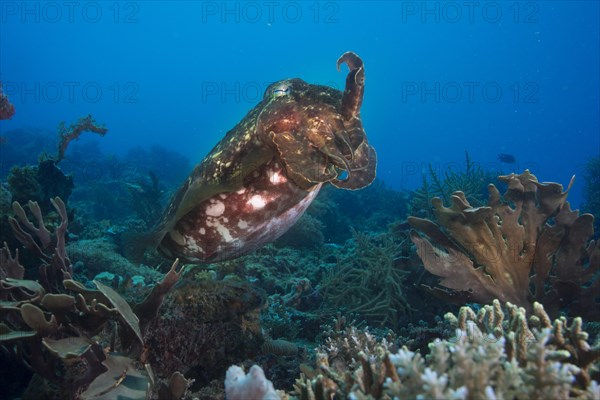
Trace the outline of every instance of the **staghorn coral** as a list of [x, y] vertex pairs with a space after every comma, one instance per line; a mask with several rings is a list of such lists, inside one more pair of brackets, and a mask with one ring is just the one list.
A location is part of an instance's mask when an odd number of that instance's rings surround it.
[[[600, 360], [600, 344], [591, 347], [587, 340], [589, 335], [582, 330], [582, 319], [578, 317], [574, 318], [569, 327], [567, 319], [563, 316], [553, 321], [540, 303], [534, 303], [532, 315], [528, 318], [526, 310], [511, 303], [505, 303], [506, 312], [502, 309], [500, 301], [494, 300], [492, 304], [483, 306], [477, 313], [469, 307], [461, 307], [457, 316], [447, 312], [445, 319], [453, 328], [468, 332], [467, 322], [471, 321], [476, 324], [478, 329], [485, 335], [497, 338], [505, 337], [505, 352], [510, 360], [514, 360], [521, 366], [526, 366], [531, 356], [530, 351], [532, 346], [537, 346], [543, 342], [554, 354], [557, 359], [571, 363], [577, 367], [576, 375], [579, 383], [584, 388], [591, 384], [590, 372], [592, 365], [596, 364], [594, 380], [600, 380], [600, 372], [597, 365]], [[546, 335], [548, 340], [542, 340]]]
[[[503, 199], [494, 185], [488, 185], [489, 197], [488, 206], [473, 208], [461, 191], [452, 194], [452, 205], [446, 208], [439, 197], [431, 200], [438, 225], [429, 220], [412, 217], [408, 219], [409, 225], [427, 235], [422, 236], [415, 231], [411, 231], [411, 238], [426, 269], [432, 273], [443, 278], [440, 283], [443, 287], [453, 290], [452, 295], [467, 300], [488, 302], [496, 298], [530, 309], [532, 299], [542, 302], [554, 315], [560, 307], [570, 307], [571, 311], [590, 317], [598, 316], [598, 305], [595, 294], [600, 288], [597, 273], [600, 269], [600, 248], [596, 242], [588, 242], [593, 233], [593, 216], [572, 211], [566, 199], [569, 188], [563, 193], [561, 184], [553, 183], [541, 183], [527, 170], [519, 175], [514, 174], [498, 177], [509, 186]], [[436, 288], [435, 293], [444, 294], [443, 290]]]
[[375, 238], [369, 236], [353, 230], [356, 246], [352, 254], [338, 261], [337, 266], [330, 271], [323, 279], [321, 285], [323, 296], [334, 309], [346, 308], [348, 312], [358, 314], [364, 318], [380, 325], [390, 324], [395, 328], [398, 323], [399, 316], [412, 312], [405, 296], [404, 281], [408, 272], [404, 269], [402, 263], [403, 243], [396, 243], [391, 236], [385, 235]]
[[[331, 358], [327, 353], [318, 353], [315, 369], [304, 367], [302, 376], [296, 380], [295, 389], [285, 399], [322, 400], [336, 398], [369, 399], [424, 398], [478, 399], [482, 398], [531, 399], [564, 398], [595, 399], [600, 395], [600, 387], [597, 382], [584, 378], [593, 363], [597, 368], [600, 357], [600, 346], [591, 347], [586, 341], [588, 335], [580, 330], [581, 324], [576, 318], [569, 328], [562, 319], [553, 322], [538, 303], [528, 326], [524, 309], [507, 304], [509, 317], [505, 318], [499, 302], [495, 301], [493, 305], [486, 306], [477, 313], [464, 306], [458, 315], [446, 314], [446, 321], [456, 330], [453, 338], [437, 339], [429, 343], [429, 354], [425, 357], [404, 347], [397, 351], [392, 351], [384, 341], [379, 347], [362, 349], [359, 344], [352, 351], [358, 355], [358, 361], [333, 368], [329, 362]], [[361, 343], [349, 337], [347, 341], [350, 345]], [[522, 346], [521, 353], [514, 350]]]

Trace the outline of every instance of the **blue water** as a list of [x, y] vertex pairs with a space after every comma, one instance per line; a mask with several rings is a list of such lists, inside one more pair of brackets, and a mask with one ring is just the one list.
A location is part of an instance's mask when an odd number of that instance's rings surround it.
[[[580, 174], [587, 158], [600, 155], [599, 100], [599, 5], [598, 1], [470, 2], [191, 2], [19, 2], [0, 2], [0, 78], [17, 111], [12, 120], [0, 122], [0, 134], [12, 129], [33, 127], [54, 130], [59, 121], [71, 122], [90, 113], [111, 130], [103, 139], [87, 137], [80, 140], [97, 140], [104, 152], [124, 154], [131, 146], [157, 144], [179, 151], [197, 163], [259, 100], [266, 85], [276, 80], [293, 77], [343, 88], [347, 69], [337, 73], [334, 61], [349, 49], [362, 56], [366, 67], [366, 91], [361, 115], [370, 140], [379, 153], [378, 176], [394, 187], [413, 189], [420, 185], [422, 169], [431, 163], [439, 170], [464, 163], [464, 151], [487, 169], [519, 172], [528, 167], [542, 180], [567, 184], [572, 174]], [[499, 152], [515, 155], [517, 164], [499, 164], [496, 157]], [[576, 206], [581, 200], [579, 179], [570, 198]]]

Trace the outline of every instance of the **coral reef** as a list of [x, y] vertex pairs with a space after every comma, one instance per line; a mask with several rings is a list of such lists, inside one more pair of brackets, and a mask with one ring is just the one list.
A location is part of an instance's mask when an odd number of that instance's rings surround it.
[[371, 399], [388, 398], [452, 398], [459, 399], [500, 398], [523, 399], [567, 398], [596, 399], [600, 394], [600, 386], [589, 378], [588, 372], [593, 364], [596, 371], [600, 358], [600, 346], [591, 347], [587, 342], [587, 334], [581, 331], [581, 320], [575, 319], [569, 327], [564, 319], [552, 322], [539, 303], [534, 306], [535, 311], [528, 326], [524, 309], [507, 303], [509, 318], [505, 319], [500, 304], [497, 300], [493, 305], [486, 306], [477, 313], [464, 306], [458, 316], [447, 314], [446, 319], [455, 330], [455, 337], [435, 340], [429, 343], [429, 354], [425, 357], [404, 347], [398, 350], [392, 349], [387, 341], [380, 341], [376, 347], [373, 340], [369, 340], [369, 346], [364, 346], [356, 330], [348, 330], [345, 342], [357, 356], [352, 362], [330, 362], [340, 358], [331, 358], [327, 352], [317, 354], [316, 368], [304, 367], [302, 376], [297, 379], [294, 392], [283, 398], [314, 400], [337, 398]]
[[236, 366], [232, 366], [227, 370], [225, 382], [225, 391], [228, 400], [244, 400], [248, 399], [265, 400], [280, 400], [279, 396], [275, 391], [272, 382], [266, 379], [263, 371], [259, 366], [253, 365], [246, 376], [241, 367]]
[[95, 133], [103, 136], [107, 133], [108, 129], [102, 126], [97, 125], [97, 124], [90, 114], [88, 116], [80, 118], [76, 123], [72, 124], [68, 127], [66, 127], [65, 122], [61, 122], [58, 127], [58, 132], [59, 140], [57, 153], [54, 159], [57, 163], [64, 159], [65, 153], [70, 142], [79, 138], [82, 133], [87, 131]]
[[145, 277], [147, 283], [159, 282], [163, 274], [155, 270], [136, 264], [132, 263], [118, 253], [118, 247], [112, 240], [105, 238], [99, 238], [101, 239], [79, 240], [72, 242], [67, 245], [67, 252], [72, 259], [78, 260], [79, 264], [78, 274], [83, 274], [90, 279], [102, 272], [109, 272], [124, 278], [130, 277], [136, 275], [141, 275]]
[[[58, 382], [63, 396], [72, 397], [83, 386], [92, 382], [109, 368], [103, 363], [108, 360], [99, 344], [91, 339], [110, 320], [116, 317], [125, 325], [134, 330], [137, 323], [126, 303], [119, 301], [118, 296], [99, 285], [98, 291], [86, 290], [71, 278], [73, 269], [64, 249], [64, 238], [68, 222], [64, 203], [58, 197], [52, 202], [63, 221], [52, 235], [45, 227], [39, 207], [36, 203], [28, 204], [39, 226], [34, 226], [26, 217], [22, 208], [15, 202], [15, 210], [18, 220], [11, 218], [11, 224], [18, 239], [40, 258], [40, 281], [23, 280], [24, 268], [19, 262], [18, 250], [14, 257], [6, 246], [1, 250], [0, 261], [0, 294], [2, 302], [1, 347], [4, 352], [11, 354], [47, 380]], [[68, 295], [69, 290], [75, 291], [77, 295]]]
[[164, 193], [164, 190], [157, 176], [153, 171], [148, 172], [149, 180], [142, 180], [137, 184], [129, 184], [127, 185], [131, 198], [130, 202], [132, 208], [136, 213], [140, 219], [144, 221], [146, 225], [146, 230], [152, 229], [156, 223], [161, 217], [164, 206], [161, 201]]
[[189, 378], [195, 379], [195, 385], [205, 385], [213, 379], [222, 377], [229, 365], [255, 355], [263, 341], [259, 321], [259, 313], [265, 302], [264, 295], [245, 282], [235, 279], [229, 279], [223, 281], [205, 280], [201, 281], [185, 280], [182, 285], [165, 297], [162, 312], [145, 327], [145, 344], [148, 351], [148, 359], [157, 374], [168, 376], [177, 370]]
[[8, 130], [2, 129], [2, 161], [4, 166], [1, 171], [1, 178], [5, 180], [11, 167], [17, 165], [32, 165], [38, 163], [40, 154], [47, 154], [56, 150], [56, 138], [52, 131], [29, 128], [27, 129], [16, 129]]
[[279, 239], [275, 241], [275, 246], [286, 247], [290, 247], [311, 250], [317, 249], [324, 244], [324, 236], [322, 232], [324, 225], [316, 218], [309, 214], [305, 213], [295, 225], [294, 225], [283, 235]]
[[595, 219], [594, 230], [598, 238], [600, 234], [600, 157], [592, 157], [586, 164], [583, 176], [584, 186], [583, 190], [584, 196], [584, 204], [581, 206], [584, 211], [594, 215]]
[[411, 215], [431, 219], [433, 215], [430, 205], [430, 199], [434, 197], [439, 197], [446, 203], [450, 202], [451, 195], [456, 191], [462, 191], [470, 204], [476, 207], [483, 205], [486, 197], [486, 186], [495, 176], [490, 171], [486, 171], [477, 163], [472, 160], [467, 152], [465, 152], [465, 158], [464, 169], [454, 168], [449, 168], [443, 172], [439, 171], [431, 164], [428, 165], [428, 171], [431, 182], [427, 180], [427, 175], [423, 173], [422, 180], [422, 186], [411, 194], [409, 209]]
[[400, 316], [411, 312], [411, 308], [406, 298], [405, 279], [408, 273], [403, 256], [407, 253], [406, 240], [398, 243], [389, 235], [382, 235], [374, 237], [353, 230], [356, 246], [353, 252], [346, 257], [338, 261], [336, 267], [323, 277], [321, 284], [322, 295], [333, 309], [357, 314], [373, 324], [397, 327]]
[[600, 288], [600, 280], [597, 273], [600, 269], [600, 246], [594, 241], [588, 242], [593, 233], [593, 216], [572, 211], [566, 201], [568, 190], [563, 192], [562, 185], [554, 183], [541, 183], [528, 170], [519, 175], [514, 174], [498, 177], [509, 186], [503, 199], [495, 185], [489, 185], [489, 198], [487, 206], [473, 208], [461, 191], [452, 194], [452, 205], [446, 208], [440, 198], [431, 199], [438, 225], [429, 220], [412, 217], [408, 220], [411, 226], [425, 234], [426, 239], [415, 231], [411, 232], [411, 238], [417, 247], [417, 251], [427, 270], [442, 278], [440, 284], [451, 291], [435, 288], [437, 294], [451, 294], [454, 299], [488, 302], [496, 298], [530, 309], [533, 299], [543, 303], [554, 316], [560, 308], [568, 307], [572, 313], [593, 318], [599, 317], [599, 306], [596, 294]]
[[[72, 279], [73, 269], [65, 248], [68, 219], [65, 205], [58, 197], [51, 201], [62, 221], [52, 233], [45, 226], [40, 207], [34, 201], [28, 204], [37, 226], [28, 219], [23, 208], [16, 201], [13, 206], [16, 217], [10, 220], [15, 236], [31, 252], [39, 258], [39, 281], [23, 279], [25, 268], [20, 264], [18, 249], [14, 256], [6, 246], [0, 250], [0, 349], [36, 372], [24, 397], [29, 398], [142, 398], [149, 391], [153, 375], [138, 368], [132, 358], [116, 353], [117, 325], [121, 344], [126, 351], [125, 343], [144, 342], [141, 329], [155, 316], [164, 296], [178, 281], [180, 273], [175, 271], [177, 265], [176, 261], [167, 275], [136, 308], [137, 315], [122, 297], [109, 287], [95, 281], [96, 290], [91, 290]], [[150, 364], [144, 363], [145, 371], [151, 371]], [[107, 328], [113, 334], [106, 336]]]
[[37, 202], [45, 213], [52, 209], [51, 200], [55, 197], [60, 197], [63, 201], [67, 202], [74, 186], [72, 176], [66, 176], [61, 169], [57, 166], [55, 160], [41, 160], [37, 166], [15, 166], [11, 168], [10, 173], [7, 179], [9, 189], [12, 195], [12, 200], [22, 203], [33, 201]]
[[7, 96], [3, 93], [2, 88], [2, 84], [0, 81], [0, 120], [6, 120], [11, 119], [14, 114], [15, 114], [15, 110], [14, 106], [9, 100]]

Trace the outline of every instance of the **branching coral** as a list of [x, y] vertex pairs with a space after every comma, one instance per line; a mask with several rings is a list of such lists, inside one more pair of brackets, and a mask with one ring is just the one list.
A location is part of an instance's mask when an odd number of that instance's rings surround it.
[[429, 218], [433, 217], [429, 204], [430, 199], [435, 196], [439, 197], [449, 203], [452, 193], [459, 190], [463, 192], [470, 203], [475, 206], [480, 206], [484, 204], [485, 187], [487, 183], [493, 177], [478, 164], [472, 160], [466, 151], [464, 169], [453, 168], [449, 168], [443, 173], [437, 171], [431, 163], [428, 167], [429, 179], [423, 173], [422, 186], [413, 193], [410, 203], [411, 214], [419, 216]]
[[403, 248], [403, 243], [396, 243], [389, 235], [383, 235], [381, 243], [365, 234], [354, 231], [354, 239], [356, 243], [355, 251], [349, 256], [339, 261], [336, 267], [323, 279], [322, 286], [323, 296], [336, 308], [344, 307], [349, 312], [358, 314], [368, 320], [382, 325], [389, 324], [396, 326], [398, 322], [398, 316], [410, 312], [411, 310], [404, 293], [404, 281], [407, 271], [403, 269], [401, 261]]
[[66, 150], [70, 142], [77, 139], [84, 132], [89, 131], [103, 136], [107, 133], [108, 129], [102, 126], [97, 125], [97, 124], [90, 114], [88, 116], [80, 118], [76, 123], [72, 124], [67, 128], [64, 122], [61, 122], [58, 127], [59, 142], [58, 147], [57, 154], [55, 158], [55, 162], [59, 162], [64, 158]]
[[600, 281], [597, 276], [600, 266], [600, 248], [596, 242], [587, 243], [593, 232], [593, 216], [572, 211], [566, 201], [568, 190], [563, 192], [562, 185], [555, 183], [540, 183], [528, 170], [519, 175], [514, 174], [498, 177], [509, 186], [503, 199], [494, 185], [489, 185], [488, 206], [472, 208], [462, 192], [455, 192], [452, 196], [452, 205], [446, 208], [440, 198], [431, 199], [438, 225], [429, 220], [412, 217], [408, 220], [411, 226], [425, 233], [426, 239], [413, 230], [410, 237], [417, 247], [417, 252], [428, 271], [443, 278], [440, 284], [446, 288], [461, 292], [464, 301], [469, 299], [481, 302], [488, 302], [496, 298], [530, 309], [532, 298], [542, 302], [549, 307], [570, 306], [572, 311], [584, 313], [589, 316], [599, 312], [595, 294], [600, 288]]
[[[497, 300], [492, 306], [486, 306], [477, 313], [464, 306], [458, 316], [447, 314], [446, 319], [455, 329], [455, 337], [446, 339], [436, 339], [429, 344], [429, 354], [425, 357], [404, 347], [398, 351], [392, 351], [384, 341], [376, 350], [355, 348], [359, 363], [346, 364], [346, 369], [332, 368], [328, 353], [318, 353], [316, 369], [304, 368], [304, 373], [296, 382], [294, 391], [287, 399], [317, 400], [335, 398], [370, 399], [413, 398], [437, 398], [471, 399], [488, 398], [525, 399], [568, 398], [597, 399], [600, 394], [600, 386], [587, 375], [593, 364], [596, 368], [600, 357], [600, 346], [591, 347], [587, 342], [587, 334], [581, 331], [581, 321], [576, 318], [569, 327], [563, 319], [552, 321], [538, 303], [528, 326], [524, 309], [507, 304], [509, 318], [504, 318], [505, 314]], [[349, 337], [347, 341], [350, 345], [361, 343]]]

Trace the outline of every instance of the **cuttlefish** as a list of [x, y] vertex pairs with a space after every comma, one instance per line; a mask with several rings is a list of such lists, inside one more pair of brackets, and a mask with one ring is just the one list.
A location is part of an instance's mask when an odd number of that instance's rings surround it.
[[225, 136], [193, 170], [187, 179], [172, 198], [160, 222], [149, 238], [164, 256], [171, 258], [177, 257], [189, 263], [207, 263], [231, 259], [244, 255], [281, 236], [296, 222], [315, 198], [323, 184], [328, 182], [337, 188], [354, 190], [366, 187], [374, 180], [376, 171], [376, 152], [369, 144], [360, 117], [360, 111], [363, 99], [365, 74], [363, 62], [355, 53], [347, 52], [337, 60], [338, 71], [343, 63], [350, 67], [343, 92], [327, 86], [309, 84], [298, 78], [281, 80], [272, 84], [266, 89], [263, 99], [232, 129]]

